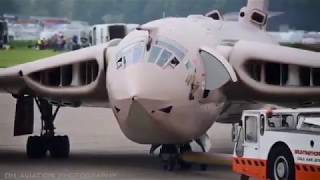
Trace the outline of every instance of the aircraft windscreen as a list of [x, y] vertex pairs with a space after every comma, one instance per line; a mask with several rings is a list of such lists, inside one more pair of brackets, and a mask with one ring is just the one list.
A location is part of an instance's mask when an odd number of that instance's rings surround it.
[[143, 60], [144, 52], [144, 48], [143, 44], [140, 43], [136, 45], [131, 48], [126, 52], [124, 53], [124, 57], [128, 65], [131, 64], [135, 64], [139, 62], [141, 60]]
[[184, 48], [179, 48], [175, 46], [179, 46], [175, 43], [174, 44], [176, 45], [173, 45], [164, 41], [157, 41], [156, 44], [160, 46], [164, 47], [173, 52], [177, 57], [177, 58], [181, 60], [184, 59], [186, 51]]
[[145, 46], [143, 42], [139, 42], [132, 45], [131, 45], [120, 52], [118, 56], [119, 57], [117, 63], [117, 69], [124, 68], [131, 64], [136, 64], [144, 59], [145, 51]]
[[168, 52], [170, 51], [164, 50], [161, 55], [158, 61], [157, 62], [158, 65], [162, 67], [163, 66], [167, 63], [169, 59], [172, 55], [172, 53]]
[[172, 69], [173, 69], [180, 64], [180, 61], [173, 52], [165, 48], [153, 45], [150, 51], [148, 58], [148, 63], [154, 63], [161, 67], [165, 69], [168, 67]]
[[181, 63], [185, 56], [186, 51], [179, 48], [167, 42], [161, 41], [156, 41], [155, 45], [152, 45], [148, 58], [148, 62], [151, 63], [155, 63], [159, 66], [164, 68], [165, 70], [168, 66], [169, 67], [172, 69], [173, 69]]
[[153, 63], [157, 60], [157, 58], [162, 50], [160, 47], [154, 46], [151, 48], [150, 54], [148, 60], [148, 62]]
[[[150, 50], [146, 52], [146, 45], [144, 41], [140, 41], [137, 43], [135, 43], [124, 48], [120, 51], [118, 55], [117, 68], [118, 69], [122, 68], [123, 69], [127, 67], [132, 64], [136, 64], [140, 62], [143, 62], [145, 58], [143, 57], [146, 55], [148, 63], [152, 63], [157, 65], [163, 68], [164, 69], [168, 68], [173, 69], [181, 63], [185, 56], [186, 51], [182, 50], [178, 47], [173, 46], [169, 43], [161, 41], [156, 41], [156, 43], [152, 45]], [[186, 67], [187, 69], [191, 67], [191, 66], [190, 62]]]

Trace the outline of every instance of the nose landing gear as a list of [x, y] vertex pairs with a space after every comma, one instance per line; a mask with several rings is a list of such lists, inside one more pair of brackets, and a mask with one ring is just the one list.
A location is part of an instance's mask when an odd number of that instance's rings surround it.
[[[173, 144], [155, 145], [151, 147], [151, 149], [150, 153], [153, 154], [153, 153], [158, 147], [162, 147], [160, 149], [159, 157], [161, 158], [163, 165], [163, 169], [167, 171], [173, 171], [178, 166], [180, 169], [184, 170], [188, 170], [192, 168], [193, 164], [184, 160], [183, 160], [182, 156], [186, 153], [188, 153], [192, 152], [192, 149], [190, 143], [185, 143], [187, 144], [178, 144], [180, 145]], [[200, 167], [201, 170], [205, 170], [207, 169], [207, 165], [201, 164]]]
[[179, 157], [178, 148], [176, 145], [162, 145], [161, 149], [160, 147], [160, 152], [159, 157], [161, 158], [163, 165], [163, 169], [169, 171], [173, 171], [175, 168], [178, 162]]
[[54, 158], [68, 158], [70, 151], [70, 144], [68, 136], [56, 136], [55, 133], [54, 121], [59, 110], [60, 106], [57, 107], [53, 114], [53, 106], [46, 100], [38, 98], [35, 98], [37, 104], [41, 115], [41, 131], [40, 136], [30, 136], [28, 139], [26, 149], [27, 147], [27, 156], [32, 159], [36, 159], [45, 157], [48, 151], [50, 152], [50, 156]]

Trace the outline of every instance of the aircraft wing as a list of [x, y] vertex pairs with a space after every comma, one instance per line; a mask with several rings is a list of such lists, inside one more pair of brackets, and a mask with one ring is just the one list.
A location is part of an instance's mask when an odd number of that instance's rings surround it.
[[224, 86], [223, 90], [230, 100], [243, 100], [251, 102], [260, 102], [275, 103], [281, 105], [300, 106], [302, 105], [311, 106], [320, 102], [320, 53], [299, 49], [281, 46], [274, 44], [266, 44], [257, 42], [239, 41], [235, 45], [230, 51], [228, 59], [230, 64], [233, 68], [238, 79], [237, 83], [231, 81]]
[[106, 87], [106, 71], [108, 63], [107, 55], [107, 51], [117, 44], [119, 42], [111, 41], [111, 42], [100, 46], [96, 46], [74, 51], [28, 63], [8, 68], [0, 69], [0, 92], [13, 94], [14, 96], [29, 95], [37, 97], [45, 98], [54, 103], [69, 106], [89, 106], [108, 107], [108, 93]]

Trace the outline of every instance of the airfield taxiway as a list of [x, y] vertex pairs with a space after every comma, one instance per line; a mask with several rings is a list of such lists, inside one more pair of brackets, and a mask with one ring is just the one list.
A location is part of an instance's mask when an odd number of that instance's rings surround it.
[[[61, 134], [65, 134], [69, 135], [71, 142], [71, 154], [69, 159], [63, 160], [57, 160], [49, 158], [38, 160], [31, 160], [26, 157], [25, 152], [25, 146], [27, 137], [13, 137], [13, 123], [15, 107], [15, 103], [14, 98], [9, 95], [0, 94], [0, 179], [11, 180], [50, 179], [78, 179], [107, 179], [113, 180], [128, 179], [151, 180], [164, 179], [168, 180], [179, 179], [206, 179], [211, 180], [238, 179], [239, 175], [232, 173], [231, 166], [219, 165], [211, 165], [207, 172], [200, 171], [198, 167], [194, 167], [192, 171], [187, 171], [177, 170], [173, 172], [167, 172], [162, 169], [162, 165], [157, 156], [152, 156], [148, 154], [150, 146], [135, 144], [129, 140], [122, 134], [112, 113], [111, 110], [100, 108], [63, 108], [58, 115], [56, 120], [57, 132]], [[211, 151], [217, 153], [231, 154], [233, 145], [230, 138], [230, 131], [231, 127], [229, 125], [215, 124], [209, 132], [212, 139], [213, 147]], [[35, 127], [36, 133], [39, 133], [40, 127], [39, 113], [35, 110]]]

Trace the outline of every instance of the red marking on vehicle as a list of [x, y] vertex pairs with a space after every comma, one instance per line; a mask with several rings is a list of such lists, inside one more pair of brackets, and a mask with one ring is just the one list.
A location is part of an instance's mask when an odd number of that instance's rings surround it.
[[295, 150], [294, 153], [297, 154], [301, 155], [314, 156], [320, 156], [320, 152], [316, 151], [312, 151], [302, 150]]

